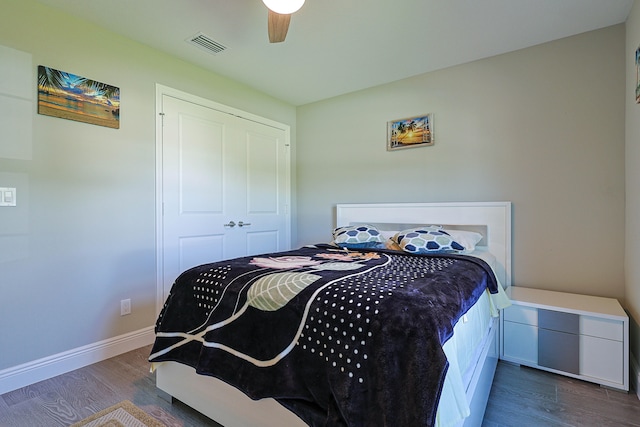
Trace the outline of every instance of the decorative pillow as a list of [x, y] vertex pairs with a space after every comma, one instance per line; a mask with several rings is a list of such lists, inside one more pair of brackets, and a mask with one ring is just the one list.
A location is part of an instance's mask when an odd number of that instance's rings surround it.
[[419, 254], [424, 253], [459, 251], [465, 250], [465, 247], [453, 239], [447, 232], [443, 230], [441, 226], [429, 226], [405, 230], [401, 231], [394, 236], [393, 240], [406, 252]]
[[476, 232], [464, 230], [456, 230], [444, 229], [443, 231], [447, 232], [453, 239], [461, 244], [465, 248], [465, 252], [471, 252], [475, 250], [476, 244], [480, 242], [483, 238], [482, 234]]
[[431, 231], [436, 232], [441, 232], [443, 228], [441, 225], [421, 225], [413, 228], [395, 232], [395, 233], [390, 239], [395, 242], [399, 244], [401, 239], [407, 234], [413, 232], [422, 231], [427, 232]]
[[384, 240], [378, 230], [373, 226], [364, 224], [360, 225], [348, 226], [336, 228], [333, 232], [334, 243], [339, 247], [356, 249], [361, 248], [370, 248], [378, 246], [380, 243], [384, 243]]

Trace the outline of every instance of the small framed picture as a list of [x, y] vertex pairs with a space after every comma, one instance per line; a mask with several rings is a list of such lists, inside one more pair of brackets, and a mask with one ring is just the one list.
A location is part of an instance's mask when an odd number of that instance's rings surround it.
[[635, 95], [636, 103], [640, 104], [640, 47], [638, 47], [635, 53], [636, 76], [636, 84]]
[[424, 115], [395, 120], [388, 122], [388, 127], [387, 150], [390, 151], [400, 149], [434, 145], [433, 126], [433, 114], [429, 113]]

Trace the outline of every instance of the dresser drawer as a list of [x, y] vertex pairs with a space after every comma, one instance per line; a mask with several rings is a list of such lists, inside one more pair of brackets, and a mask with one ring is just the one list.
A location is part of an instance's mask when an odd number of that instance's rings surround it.
[[535, 308], [524, 306], [514, 304], [508, 307], [504, 311], [504, 320], [507, 321], [536, 326], [538, 325], [538, 310]]
[[615, 363], [614, 361], [624, 360], [624, 347], [623, 342], [610, 340], [582, 335], [580, 338], [580, 360], [581, 374], [588, 377], [608, 381], [612, 383], [625, 384], [625, 372], [623, 363]]
[[552, 310], [538, 309], [538, 326], [541, 328], [576, 335], [580, 333], [579, 320], [580, 315]]
[[585, 335], [619, 341], [623, 341], [624, 337], [624, 326], [622, 322], [614, 320], [582, 315], [584, 316], [580, 316], [580, 334]]
[[508, 338], [504, 340], [503, 354], [511, 361], [528, 365], [536, 365], [538, 361], [538, 333], [539, 331], [537, 327], [520, 323], [505, 321], [503, 325], [503, 334]]
[[538, 349], [538, 365], [578, 375], [580, 374], [580, 335], [540, 328], [539, 330]]

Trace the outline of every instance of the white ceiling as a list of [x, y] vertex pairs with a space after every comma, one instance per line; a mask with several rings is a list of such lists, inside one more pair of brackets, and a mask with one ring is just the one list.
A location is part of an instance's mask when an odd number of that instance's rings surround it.
[[[300, 105], [416, 75], [624, 22], [633, 4], [633, 0], [307, 0], [302, 9], [293, 15], [287, 38], [283, 43], [269, 44], [267, 33], [267, 10], [261, 0], [38, 0], [44, 4], [52, 6], [177, 57], [238, 81], [294, 105]], [[215, 55], [184, 41], [200, 31], [229, 49]]]

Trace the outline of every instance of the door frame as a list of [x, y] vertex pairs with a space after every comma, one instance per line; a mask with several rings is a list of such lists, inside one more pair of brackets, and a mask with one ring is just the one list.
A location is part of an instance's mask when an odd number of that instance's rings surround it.
[[[163, 189], [163, 148], [162, 139], [163, 133], [162, 100], [165, 95], [213, 109], [221, 112], [283, 130], [285, 134], [285, 145], [290, 148], [290, 126], [285, 124], [250, 113], [195, 95], [156, 83], [155, 130], [156, 134], [155, 139], [156, 170], [155, 185], [156, 190], [155, 201], [155, 218], [156, 240], [155, 248], [156, 254], [156, 316], [159, 314], [164, 304], [163, 275], [164, 268], [163, 251]], [[287, 190], [285, 195], [287, 207], [285, 211], [286, 221], [286, 239], [290, 242], [291, 234], [291, 149], [287, 153], [286, 161], [287, 165], [285, 176]]]

